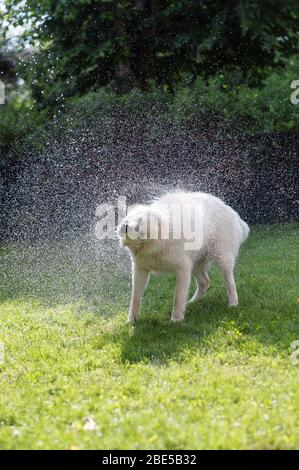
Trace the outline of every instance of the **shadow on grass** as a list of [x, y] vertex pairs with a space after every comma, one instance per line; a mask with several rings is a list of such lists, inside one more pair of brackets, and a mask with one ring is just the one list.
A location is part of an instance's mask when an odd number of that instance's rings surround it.
[[[194, 318], [199, 316], [194, 313], [190, 312], [186, 317], [185, 321], [180, 323], [172, 323], [166, 319], [169, 315], [165, 315], [165, 320], [161, 320], [158, 318], [151, 318], [145, 313], [135, 324], [132, 328], [131, 334], [127, 334], [121, 341], [123, 361], [131, 363], [146, 362], [161, 364], [165, 364], [172, 360], [179, 361], [183, 359], [187, 349], [199, 348], [201, 340], [206, 336], [211, 329], [205, 318]], [[208, 325], [208, 330], [204, 328]]]
[[218, 352], [233, 350], [255, 354], [265, 354], [269, 355], [288, 354], [290, 343], [294, 340], [299, 338], [299, 324], [296, 312], [287, 301], [282, 300], [275, 305], [275, 299], [267, 298], [263, 297], [254, 301], [246, 297], [246, 289], [240, 289], [241, 305], [237, 307], [227, 307], [226, 290], [216, 281], [216, 286], [201, 300], [188, 306], [184, 322], [178, 323], [170, 323], [171, 304], [151, 312], [147, 305], [133, 328], [131, 334], [125, 333], [120, 339], [122, 351], [122, 361], [131, 363], [148, 362], [164, 365], [173, 360], [178, 362], [187, 358], [192, 350], [192, 356], [198, 350], [202, 356], [208, 351]]

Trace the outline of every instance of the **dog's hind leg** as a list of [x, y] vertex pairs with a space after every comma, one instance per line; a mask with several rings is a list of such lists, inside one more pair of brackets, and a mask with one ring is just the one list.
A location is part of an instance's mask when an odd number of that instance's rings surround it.
[[193, 270], [193, 274], [196, 280], [197, 288], [195, 293], [189, 302], [192, 303], [201, 298], [209, 287], [210, 281], [208, 273], [208, 270], [210, 266], [210, 262], [197, 262], [194, 267]]
[[229, 304], [229, 306], [237, 306], [239, 302], [238, 301], [238, 296], [236, 288], [236, 286], [234, 278], [234, 272], [235, 258], [232, 254], [231, 256], [226, 255], [226, 256], [220, 258], [218, 262], [221, 269], [227, 285], [227, 289]]

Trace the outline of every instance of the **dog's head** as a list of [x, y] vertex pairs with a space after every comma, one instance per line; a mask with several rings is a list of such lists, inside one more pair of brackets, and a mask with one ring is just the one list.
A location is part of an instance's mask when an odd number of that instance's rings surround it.
[[147, 242], [159, 238], [162, 214], [148, 206], [136, 206], [131, 209], [125, 218], [121, 222], [117, 230], [122, 246], [135, 246], [142, 245]]

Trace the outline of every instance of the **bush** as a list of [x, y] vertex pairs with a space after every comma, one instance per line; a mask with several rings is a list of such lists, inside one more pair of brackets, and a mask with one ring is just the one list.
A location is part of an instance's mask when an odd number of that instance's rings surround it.
[[182, 88], [177, 91], [174, 100], [175, 113], [180, 117], [188, 115], [191, 120], [199, 116], [211, 115], [216, 116], [228, 129], [232, 127], [233, 133], [246, 131], [253, 132], [268, 132], [298, 128], [299, 120], [299, 107], [292, 104], [289, 98], [293, 90], [289, 87], [292, 81], [299, 78], [297, 74], [299, 57], [294, 57], [287, 62], [284, 68], [278, 69], [268, 69], [266, 77], [259, 86], [250, 86], [250, 83], [244, 84], [238, 83], [238, 71], [234, 75], [223, 72], [206, 81], [199, 79], [189, 88]]
[[290, 96], [293, 90], [289, 87], [292, 81], [299, 78], [296, 74], [299, 58], [295, 57], [287, 61], [284, 68], [267, 70], [266, 78], [259, 84], [252, 85], [253, 80], [240, 84], [240, 75], [237, 70], [232, 74], [224, 71], [207, 80], [199, 78], [191, 85], [178, 87], [173, 95], [153, 86], [150, 92], [144, 93], [136, 89], [124, 95], [119, 95], [110, 87], [102, 88], [79, 97], [73, 97], [54, 109], [41, 111], [36, 108], [15, 101], [0, 107], [1, 124], [0, 131], [0, 157], [21, 142], [25, 136], [30, 136], [25, 141], [36, 147], [45, 139], [50, 131], [57, 138], [67, 130], [74, 131], [78, 128], [92, 127], [96, 121], [112, 119], [114, 124], [118, 120], [120, 125], [126, 121], [120, 117], [130, 117], [131, 123], [140, 121], [139, 117], [143, 115], [151, 116], [148, 132], [155, 133], [155, 120], [163, 121], [166, 127], [171, 123], [172, 130], [182, 128], [188, 123], [195, 127], [199, 124], [204, 127], [212, 123], [213, 132], [218, 130], [228, 134], [266, 132], [297, 129], [299, 121], [299, 107], [290, 103]]
[[0, 159], [4, 157], [14, 147], [19, 145], [24, 137], [31, 133], [44, 122], [44, 118], [42, 114], [35, 110], [24, 106], [24, 104], [20, 105], [15, 101], [12, 101], [5, 105], [0, 105]]

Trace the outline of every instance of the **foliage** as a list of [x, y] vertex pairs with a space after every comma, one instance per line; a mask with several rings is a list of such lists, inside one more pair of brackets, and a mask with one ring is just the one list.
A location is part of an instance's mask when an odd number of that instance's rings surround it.
[[265, 77], [258, 86], [253, 87], [246, 83], [240, 83], [238, 71], [233, 74], [224, 71], [212, 77], [206, 81], [200, 78], [190, 87], [182, 87], [177, 90], [174, 99], [174, 111], [177, 118], [188, 116], [190, 120], [194, 120], [201, 116], [203, 119], [211, 115], [218, 118], [226, 130], [233, 129], [233, 133], [242, 132], [270, 132], [298, 128], [299, 122], [299, 107], [291, 103], [290, 98], [292, 91], [290, 84], [298, 74], [299, 64], [299, 56], [294, 56], [286, 62], [285, 67], [275, 68], [270, 68], [265, 72]]
[[[87, 117], [100, 115], [108, 108], [115, 107], [125, 113], [133, 113], [139, 108], [159, 112], [167, 120], [180, 122], [215, 119], [226, 132], [289, 130], [298, 127], [299, 108], [290, 103], [290, 83], [298, 78], [299, 60], [296, 30], [299, 14], [299, 4], [295, 1], [286, 2], [270, 0], [259, 2], [182, 1], [164, 0], [120, 0], [116, 2], [108, 0], [48, 0], [41, 2], [34, 0], [6, 0], [5, 24], [24, 27], [23, 40], [18, 55], [18, 67], [15, 71], [16, 52], [6, 48], [3, 25], [0, 42], [0, 72], [16, 89], [10, 96], [9, 104], [0, 108], [1, 125], [0, 132], [0, 156], [42, 122], [42, 134], [52, 116], [60, 117], [61, 126], [80, 126]], [[16, 80], [22, 76], [26, 82], [23, 88], [16, 88]]]
[[266, 76], [258, 87], [251, 87], [246, 83], [239, 83], [237, 73], [234, 75], [222, 72], [206, 80], [199, 78], [190, 86], [177, 86], [174, 95], [165, 94], [163, 90], [153, 87], [146, 94], [136, 89], [120, 96], [111, 88], [107, 87], [79, 96], [72, 97], [65, 101], [63, 106], [54, 110], [55, 120], [55, 130], [48, 130], [54, 116], [33, 107], [30, 99], [16, 99], [4, 106], [0, 107], [1, 124], [0, 129], [0, 157], [12, 146], [25, 137], [25, 142], [33, 139], [36, 145], [47, 139], [47, 133], [55, 132], [56, 137], [61, 133], [65, 133], [68, 128], [84, 128], [90, 121], [92, 126], [98, 120], [105, 119], [114, 112], [137, 117], [141, 113], [153, 114], [166, 123], [171, 122], [179, 126], [189, 121], [194, 126], [208, 120], [215, 121], [222, 130], [231, 134], [247, 132], [273, 132], [298, 128], [299, 118], [299, 105], [293, 105], [290, 101], [291, 90], [290, 84], [298, 72], [299, 58], [295, 56], [288, 61], [284, 67], [268, 69]]
[[36, 131], [37, 127], [41, 125], [45, 120], [41, 112], [37, 112], [31, 108], [27, 106], [16, 98], [7, 104], [0, 106], [0, 157], [6, 157], [13, 148], [22, 144], [22, 140], [29, 135]]
[[[299, 380], [298, 367], [290, 361], [291, 343], [299, 337], [298, 316], [296, 312], [297, 295], [295, 291], [297, 235], [295, 226], [254, 228], [240, 255], [237, 279], [241, 305], [233, 309], [226, 308], [226, 290], [218, 273], [213, 270], [211, 287], [204, 299], [189, 307], [184, 324], [169, 324], [174, 282], [172, 277], [152, 278], [146, 292], [141, 317], [134, 329], [126, 324], [126, 305], [129, 301], [129, 278], [121, 279], [111, 286], [114, 293], [108, 310], [94, 255], [90, 263], [84, 253], [78, 255], [78, 242], [18, 247], [4, 247], [1, 256], [5, 282], [1, 283], [1, 326], [0, 339], [5, 345], [5, 361], [0, 366], [0, 404], [1, 410], [0, 445], [2, 449], [216, 449], [298, 449], [298, 425], [299, 413], [298, 390]], [[125, 304], [117, 300], [118, 293], [123, 291], [127, 294]], [[87, 418], [92, 419], [92, 430], [85, 429]]]
[[178, 2], [174, 0], [85, 0], [46, 0], [42, 2], [35, 0], [6, 0], [10, 21], [17, 25], [26, 25], [29, 21], [30, 27], [25, 33], [26, 40], [40, 47], [25, 66], [28, 80], [31, 84], [34, 98], [43, 106], [55, 106], [63, 101], [65, 97], [70, 96], [113, 83], [118, 91], [122, 92], [134, 87], [148, 90], [150, 81], [166, 90], [173, 91], [177, 82], [191, 83], [199, 77], [208, 78], [218, 73], [224, 68], [229, 73], [238, 71], [240, 83], [250, 80], [256, 86], [264, 76], [265, 67], [283, 65], [287, 57], [298, 51], [297, 33], [299, 14], [298, 0], [283, 1], [271, 0], [246, 2], [242, 0], [227, 2], [219, 0], [182, 0]]
[[14, 51], [8, 48], [8, 42], [5, 34], [4, 21], [4, 16], [5, 10], [3, 4], [0, 3], [0, 80], [5, 81], [7, 95], [12, 85], [16, 85], [17, 78], [16, 75], [16, 60], [15, 56]]

